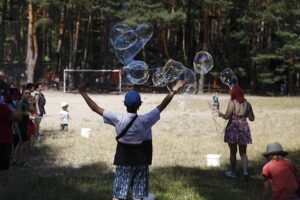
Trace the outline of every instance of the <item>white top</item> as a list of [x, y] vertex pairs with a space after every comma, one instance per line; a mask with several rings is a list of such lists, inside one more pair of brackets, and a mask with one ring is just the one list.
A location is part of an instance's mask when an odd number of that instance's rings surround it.
[[60, 112], [60, 116], [61, 124], [68, 124], [69, 112], [64, 110], [61, 110]]
[[[146, 140], [152, 140], [152, 132], [151, 128], [160, 118], [160, 113], [159, 109], [156, 108], [151, 111], [150, 112], [143, 115], [138, 115], [137, 119], [134, 122], [125, 135], [119, 139], [120, 142], [130, 144], [139, 144]], [[134, 113], [119, 113], [107, 111], [104, 111], [103, 115], [104, 123], [106, 123], [114, 126], [117, 134], [118, 135], [125, 129], [127, 125], [135, 115]]]

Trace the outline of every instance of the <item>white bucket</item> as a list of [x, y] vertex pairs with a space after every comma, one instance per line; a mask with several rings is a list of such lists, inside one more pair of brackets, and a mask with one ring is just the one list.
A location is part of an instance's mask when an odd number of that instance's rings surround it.
[[149, 193], [148, 192], [148, 197], [142, 199], [147, 200], [155, 200], [155, 196], [153, 194]]
[[221, 155], [217, 154], [207, 154], [206, 156], [207, 162], [207, 166], [218, 167], [220, 166], [220, 161]]
[[86, 138], [90, 137], [91, 131], [91, 129], [89, 128], [81, 128], [81, 135], [82, 137], [86, 137]]

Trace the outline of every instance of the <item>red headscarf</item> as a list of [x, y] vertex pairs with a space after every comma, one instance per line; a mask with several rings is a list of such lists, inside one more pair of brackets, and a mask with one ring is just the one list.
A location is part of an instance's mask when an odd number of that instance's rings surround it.
[[232, 100], [236, 99], [239, 103], [243, 103], [246, 99], [244, 98], [244, 94], [243, 90], [239, 87], [238, 86], [235, 86], [231, 89], [230, 96], [231, 94], [231, 98]]

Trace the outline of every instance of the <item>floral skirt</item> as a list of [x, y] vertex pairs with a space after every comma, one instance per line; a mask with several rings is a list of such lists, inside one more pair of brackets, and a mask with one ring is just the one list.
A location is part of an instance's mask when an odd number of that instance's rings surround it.
[[226, 129], [225, 128], [224, 142], [234, 144], [252, 144], [252, 140], [250, 130], [246, 117], [242, 116], [233, 115], [231, 119], [228, 123]]

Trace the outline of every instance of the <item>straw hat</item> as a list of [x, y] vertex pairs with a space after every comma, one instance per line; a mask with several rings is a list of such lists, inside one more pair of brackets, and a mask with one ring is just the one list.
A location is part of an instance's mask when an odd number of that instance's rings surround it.
[[280, 143], [276, 142], [272, 143], [271, 143], [267, 145], [266, 152], [262, 155], [266, 157], [272, 155], [276, 155], [285, 156], [289, 154], [285, 151], [283, 149]]
[[61, 105], [62, 108], [68, 106], [68, 103], [64, 102], [62, 102]]

